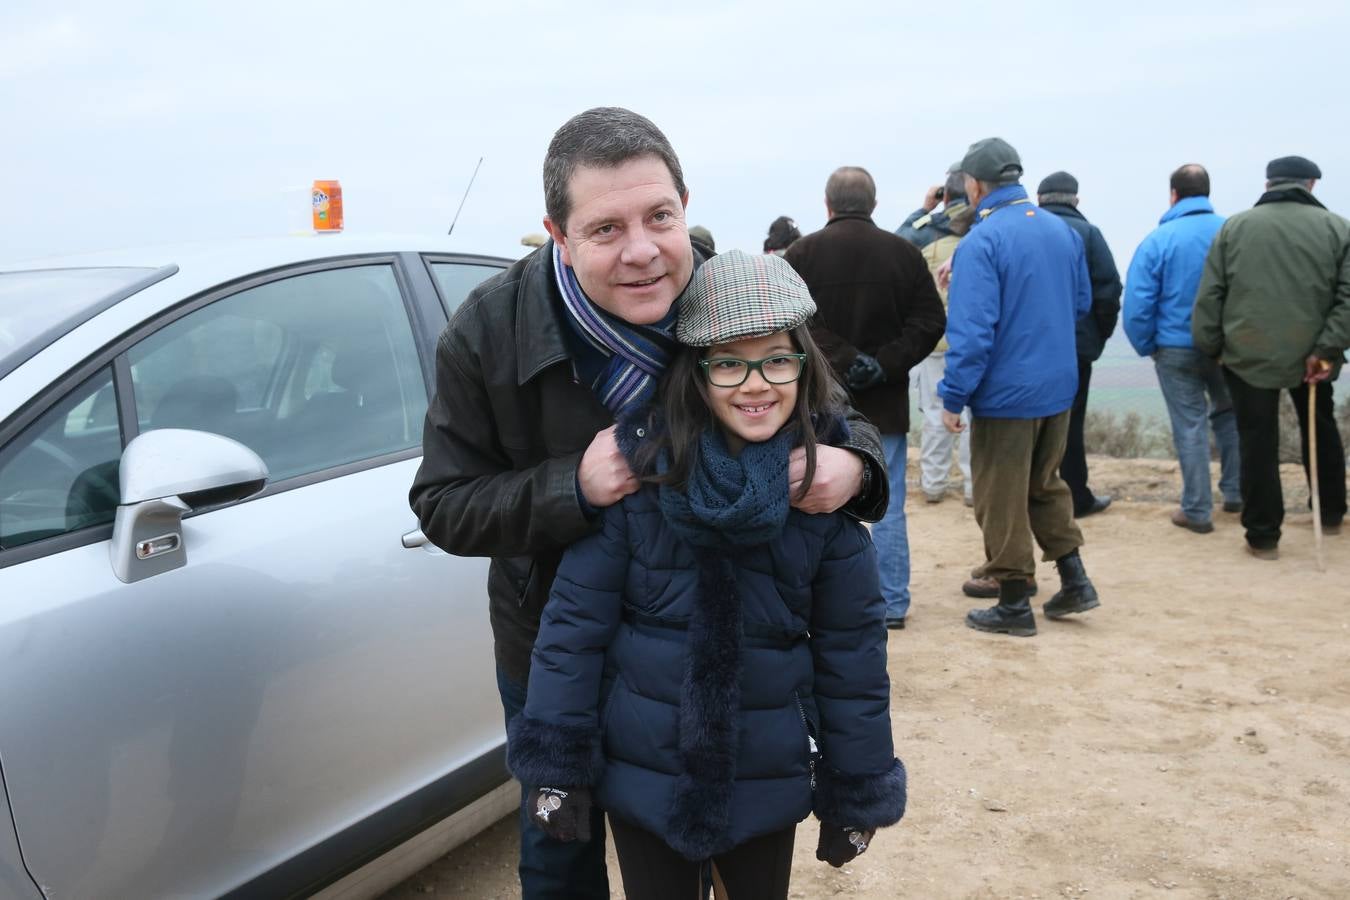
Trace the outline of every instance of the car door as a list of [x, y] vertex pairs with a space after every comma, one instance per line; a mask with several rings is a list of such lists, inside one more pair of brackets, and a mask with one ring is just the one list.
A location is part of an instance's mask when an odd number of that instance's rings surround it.
[[[500, 784], [502, 731], [485, 597], [486, 565], [400, 542], [417, 528], [405, 498], [420, 456], [430, 342], [410, 314], [407, 272], [391, 257], [307, 265], [248, 279], [179, 306], [122, 341], [104, 367], [57, 399], [0, 450], [0, 759], [26, 866], [49, 897], [214, 896], [264, 883], [274, 892], [350, 863], [425, 820], [449, 794], [464, 796]], [[271, 470], [267, 489], [247, 501], [204, 510], [183, 520], [186, 566], [126, 585], [113, 575], [106, 538], [117, 496], [117, 458], [126, 439], [158, 428], [191, 428], [231, 436], [257, 452]], [[470, 773], [476, 784], [455, 783], [456, 774]]]

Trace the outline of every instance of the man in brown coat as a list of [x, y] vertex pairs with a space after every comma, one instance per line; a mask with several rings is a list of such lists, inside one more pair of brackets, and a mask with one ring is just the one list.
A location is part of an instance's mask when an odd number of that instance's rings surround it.
[[825, 198], [828, 220], [824, 228], [793, 243], [784, 257], [805, 280], [819, 309], [811, 324], [813, 335], [840, 378], [849, 387], [855, 405], [881, 432], [892, 496], [886, 515], [873, 528], [888, 627], [903, 628], [909, 605], [909, 556], [904, 505], [907, 435], [909, 428], [909, 370], [930, 354], [943, 334], [946, 319], [943, 305], [923, 255], [907, 241], [875, 225], [871, 217], [876, 205], [876, 186], [868, 171], [859, 167], [841, 167], [828, 178]]

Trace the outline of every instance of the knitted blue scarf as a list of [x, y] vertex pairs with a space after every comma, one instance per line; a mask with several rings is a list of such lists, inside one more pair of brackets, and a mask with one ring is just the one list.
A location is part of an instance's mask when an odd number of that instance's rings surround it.
[[599, 399], [616, 416], [625, 409], [647, 404], [654, 397], [658, 380], [667, 366], [676, 345], [673, 336], [674, 316], [666, 327], [632, 325], [596, 307], [584, 293], [572, 268], [563, 262], [559, 246], [553, 244], [553, 257], [555, 276], [572, 329], [588, 344], [609, 360], [591, 386]]
[[[707, 428], [700, 438], [697, 460], [682, 491], [665, 484], [660, 488], [659, 501], [664, 517], [686, 543], [697, 547], [725, 549], [728, 544], [739, 547], [757, 546], [770, 542], [782, 532], [789, 509], [788, 460], [796, 436], [793, 428], [785, 428], [766, 442], [746, 444], [738, 457], [731, 454], [720, 428]], [[657, 464], [658, 472], [663, 473], [668, 469], [668, 460], [663, 457]]]

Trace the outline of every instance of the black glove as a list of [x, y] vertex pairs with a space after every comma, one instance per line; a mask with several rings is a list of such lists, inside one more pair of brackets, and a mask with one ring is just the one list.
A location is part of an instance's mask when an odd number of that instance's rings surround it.
[[875, 833], [874, 829], [865, 830], [847, 826], [839, 826], [821, 822], [819, 839], [816, 854], [818, 860], [828, 862], [831, 866], [839, 868], [865, 852]]
[[871, 355], [859, 352], [857, 356], [846, 372], [845, 377], [846, 383], [849, 388], [856, 391], [867, 390], [885, 381], [885, 373], [878, 361]]
[[535, 789], [530, 796], [530, 817], [534, 825], [556, 840], [567, 842], [574, 841], [589, 842], [591, 838], [590, 819], [592, 803], [590, 789], [583, 787], [565, 789], [545, 787]]

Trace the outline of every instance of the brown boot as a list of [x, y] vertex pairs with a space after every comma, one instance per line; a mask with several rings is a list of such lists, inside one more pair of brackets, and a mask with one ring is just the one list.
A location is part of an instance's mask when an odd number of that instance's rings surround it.
[[[1000, 591], [999, 582], [991, 577], [979, 574], [982, 570], [972, 571], [972, 577], [962, 585], [962, 592], [967, 596], [975, 598], [999, 598]], [[1038, 590], [1034, 577], [1027, 580], [1027, 596], [1034, 596]]]

